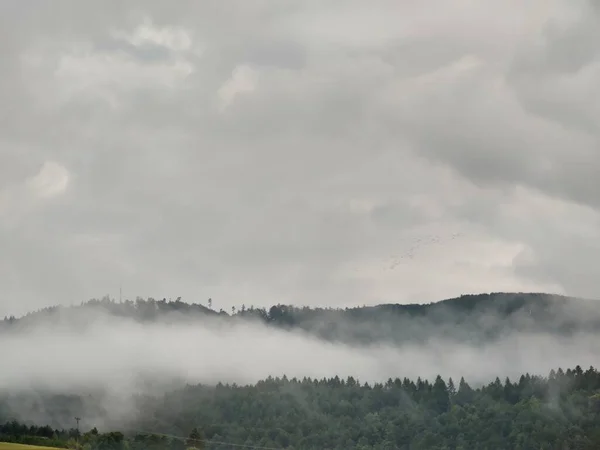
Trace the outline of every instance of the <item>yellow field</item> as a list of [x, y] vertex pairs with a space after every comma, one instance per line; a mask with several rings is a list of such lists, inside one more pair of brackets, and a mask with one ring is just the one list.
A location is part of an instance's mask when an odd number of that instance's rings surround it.
[[26, 445], [22, 444], [8, 443], [0, 442], [0, 450], [58, 450], [55, 448], [40, 446]]

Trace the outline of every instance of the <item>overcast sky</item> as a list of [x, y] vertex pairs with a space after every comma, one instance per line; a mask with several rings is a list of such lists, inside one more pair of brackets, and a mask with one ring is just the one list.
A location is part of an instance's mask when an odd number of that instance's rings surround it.
[[282, 303], [339, 306], [393, 302], [427, 302], [467, 293], [497, 291], [543, 291], [599, 298], [600, 285], [600, 45], [600, 9], [596, 0], [448, 0], [246, 1], [37, 1], [5, 0], [0, 3], [0, 314], [18, 314], [50, 304], [70, 304], [107, 294], [126, 297], [176, 298], [203, 303], [211, 296], [215, 308]]

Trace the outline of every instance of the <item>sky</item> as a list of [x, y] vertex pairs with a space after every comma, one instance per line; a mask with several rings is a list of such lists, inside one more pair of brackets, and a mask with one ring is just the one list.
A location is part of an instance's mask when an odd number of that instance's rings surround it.
[[390, 0], [327, 2], [312, 0], [205, 1], [107, 0], [102, 2], [5, 0], [0, 3], [0, 250], [0, 315], [19, 314], [48, 305], [75, 303], [104, 296], [174, 298], [205, 304], [210, 297], [216, 309], [242, 305], [267, 306], [278, 303], [332, 307], [367, 304], [429, 302], [468, 293], [500, 291], [538, 291], [599, 298], [600, 197], [596, 180], [600, 174], [600, 6], [596, 0], [432, 0], [428, 2]]

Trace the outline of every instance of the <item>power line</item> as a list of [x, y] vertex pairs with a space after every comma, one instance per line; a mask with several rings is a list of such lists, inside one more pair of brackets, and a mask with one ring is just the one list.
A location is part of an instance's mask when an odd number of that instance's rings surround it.
[[195, 439], [169, 434], [150, 432], [145, 431], [141, 430], [134, 430], [128, 430], [135, 432], [139, 434], [152, 435], [172, 438], [177, 439], [184, 441], [193, 441], [207, 443], [207, 444], [224, 445], [240, 448], [254, 449], [265, 450], [285, 450], [280, 447], [273, 447], [253, 445], [241, 444], [237, 444], [228, 442], [218, 441], [206, 439]]

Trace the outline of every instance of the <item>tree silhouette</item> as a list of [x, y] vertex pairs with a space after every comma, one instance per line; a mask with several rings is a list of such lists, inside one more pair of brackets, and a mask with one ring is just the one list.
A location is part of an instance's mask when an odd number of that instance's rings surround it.
[[186, 445], [188, 448], [192, 448], [196, 449], [201, 450], [205, 449], [205, 439], [203, 434], [201, 430], [196, 427], [194, 427], [186, 441]]

